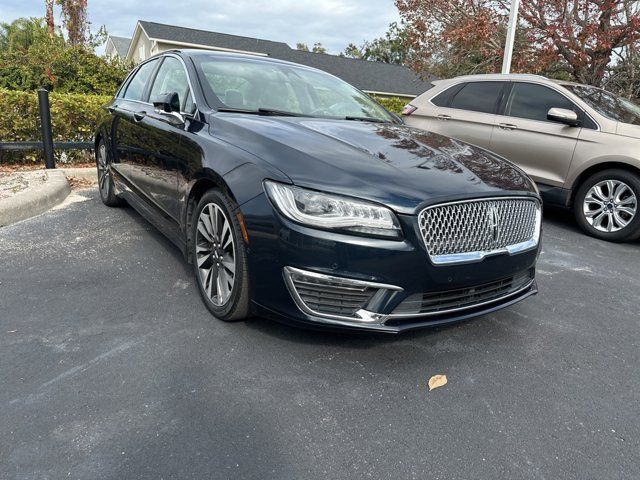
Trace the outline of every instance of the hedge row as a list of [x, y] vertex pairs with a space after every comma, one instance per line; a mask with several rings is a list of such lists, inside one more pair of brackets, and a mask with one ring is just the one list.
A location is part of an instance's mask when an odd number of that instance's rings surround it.
[[[51, 92], [50, 97], [52, 128], [54, 141], [92, 141], [99, 108], [110, 100], [110, 96], [61, 93]], [[23, 141], [36, 141], [41, 139], [37, 97], [37, 93], [0, 89], [0, 142]], [[42, 152], [37, 150], [25, 152], [0, 151], [0, 162], [7, 163], [43, 162]], [[64, 152], [56, 150], [56, 158], [58, 162], [67, 163], [86, 160], [89, 158], [85, 152], [71, 150]], [[380, 103], [391, 111], [399, 114], [408, 100], [395, 97], [389, 98], [373, 97]]]
[[405, 105], [411, 101], [409, 99], [396, 97], [385, 97], [373, 96], [374, 99], [388, 110], [396, 114], [400, 114]]
[[[62, 93], [51, 92], [50, 97], [50, 106], [54, 141], [91, 141], [94, 133], [96, 120], [99, 108], [110, 100], [108, 96]], [[37, 94], [29, 92], [0, 89], [0, 141], [4, 142], [21, 141], [37, 141], [41, 139]], [[1, 163], [38, 162], [43, 161], [42, 151], [12, 152], [2, 151], [0, 159]], [[74, 150], [64, 152], [56, 151], [56, 159], [64, 163], [87, 160], [86, 152]]]

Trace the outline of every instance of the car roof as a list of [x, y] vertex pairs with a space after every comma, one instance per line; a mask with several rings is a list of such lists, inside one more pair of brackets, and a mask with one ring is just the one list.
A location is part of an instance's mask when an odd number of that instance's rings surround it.
[[459, 76], [444, 80], [437, 80], [432, 82], [433, 84], [463, 81], [499, 81], [528, 80], [543, 83], [550, 83], [562, 86], [577, 86], [600, 89], [602, 88], [564, 80], [551, 79], [542, 75], [513, 73], [514, 74], [479, 74]]

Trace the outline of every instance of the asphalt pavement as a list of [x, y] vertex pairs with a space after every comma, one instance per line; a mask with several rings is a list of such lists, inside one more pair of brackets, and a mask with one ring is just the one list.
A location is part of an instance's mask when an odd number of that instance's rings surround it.
[[[392, 336], [322, 333], [298, 329], [259, 318], [229, 325], [212, 318], [200, 300], [190, 269], [174, 246], [130, 208], [110, 209], [100, 203], [96, 189], [76, 191], [57, 209], [0, 230], [0, 479], [581, 479], [640, 479], [640, 244], [610, 244], [582, 235], [567, 212], [546, 212], [543, 250], [538, 269], [539, 294], [506, 310], [459, 325]], [[429, 392], [427, 380], [434, 374], [447, 374], [448, 385]]]

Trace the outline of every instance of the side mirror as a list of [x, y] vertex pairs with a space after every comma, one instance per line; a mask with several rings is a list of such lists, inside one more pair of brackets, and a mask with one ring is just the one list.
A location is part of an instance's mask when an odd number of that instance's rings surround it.
[[566, 109], [560, 108], [551, 108], [547, 114], [547, 119], [551, 121], [562, 123], [566, 125], [573, 126], [575, 127], [581, 125], [577, 115], [574, 111]]
[[153, 102], [156, 113], [165, 117], [173, 124], [179, 125], [185, 123], [185, 119], [180, 112], [180, 104], [178, 92], [171, 92], [169, 93], [161, 94], [156, 101]]

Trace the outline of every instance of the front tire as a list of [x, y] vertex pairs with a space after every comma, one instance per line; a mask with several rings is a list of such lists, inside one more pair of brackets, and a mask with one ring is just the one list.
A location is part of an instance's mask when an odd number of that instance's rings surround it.
[[104, 140], [101, 139], [98, 143], [95, 153], [98, 181], [98, 186], [102, 202], [109, 207], [119, 207], [125, 204], [124, 200], [116, 196], [109, 158]]
[[240, 226], [237, 216], [240, 210], [228, 196], [217, 190], [209, 190], [200, 200], [194, 212], [191, 224], [191, 250], [195, 275], [203, 301], [212, 314], [222, 321], [237, 321], [245, 319], [249, 314], [248, 276], [246, 251]]
[[576, 194], [574, 204], [574, 212], [577, 222], [585, 232], [597, 238], [613, 242], [623, 242], [630, 241], [640, 238], [640, 212], [638, 208], [638, 200], [640, 196], [640, 177], [636, 174], [622, 169], [610, 169], [595, 174], [587, 179], [579, 188]]

